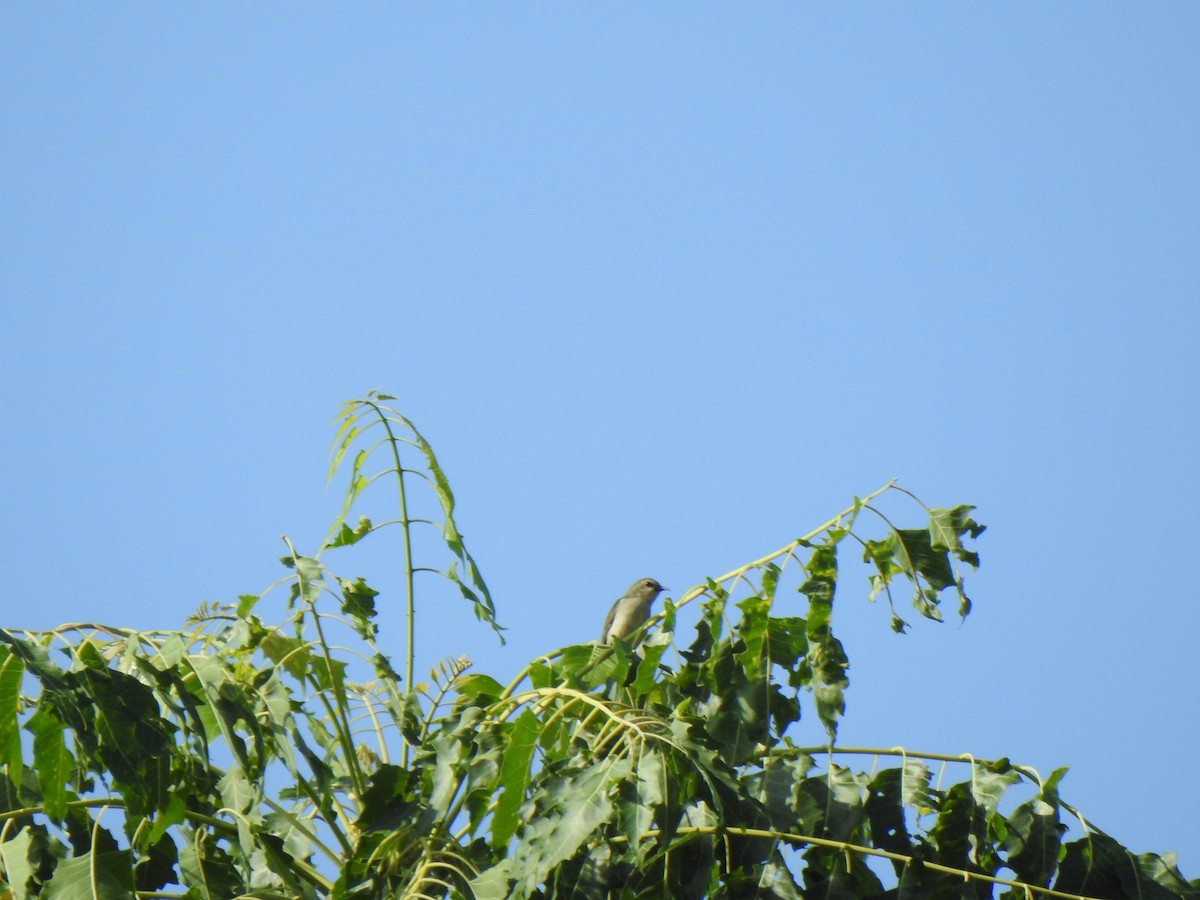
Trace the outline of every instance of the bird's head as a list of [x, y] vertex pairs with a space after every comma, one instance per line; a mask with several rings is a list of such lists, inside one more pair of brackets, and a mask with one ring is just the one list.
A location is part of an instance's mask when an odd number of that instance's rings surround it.
[[658, 594], [668, 589], [652, 578], [642, 578], [635, 582], [628, 590], [625, 596], [651, 600], [656, 598]]

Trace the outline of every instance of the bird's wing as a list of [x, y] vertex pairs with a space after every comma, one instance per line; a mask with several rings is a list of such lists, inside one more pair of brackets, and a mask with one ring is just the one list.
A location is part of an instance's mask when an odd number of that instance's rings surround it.
[[610, 609], [606, 617], [602, 631], [601, 643], [606, 643], [608, 639], [610, 630], [614, 623], [618, 607], [621, 601], [617, 600]]

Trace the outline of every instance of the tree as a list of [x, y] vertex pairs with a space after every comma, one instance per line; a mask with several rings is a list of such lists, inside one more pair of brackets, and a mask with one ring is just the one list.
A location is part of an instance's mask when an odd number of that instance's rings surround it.
[[[149, 633], [97, 624], [66, 625], [48, 632], [0, 632], [0, 857], [10, 900], [151, 897], [225, 898], [526, 897], [1200, 897], [1200, 883], [1185, 881], [1169, 857], [1132, 853], [1085, 821], [1059, 794], [1061, 768], [1044, 778], [1016, 763], [836, 745], [849, 663], [832, 625], [840, 562], [848, 551], [870, 565], [868, 597], [888, 602], [893, 630], [906, 629], [892, 596], [904, 588], [922, 617], [941, 620], [943, 597], [970, 613], [962, 572], [979, 564], [971, 545], [983, 530], [967, 505], [930, 509], [891, 482], [775, 552], [689, 589], [628, 641], [570, 646], [532, 662], [505, 684], [454, 659], [437, 666], [426, 685], [415, 683], [413, 611], [420, 572], [438, 572], [454, 584], [482, 622], [501, 632], [491, 595], [454, 522], [454, 495], [432, 449], [412, 424], [375, 392], [343, 406], [329, 473], [349, 476], [344, 505], [319, 551], [307, 557], [288, 545], [287, 576], [266, 593], [201, 608], [182, 630]], [[400, 533], [408, 622], [403, 676], [377, 647], [376, 592], [362, 579], [339, 578], [322, 560], [385, 530]], [[349, 515], [381, 479], [397, 488], [399, 517], [379, 524]], [[788, 733], [810, 701], [830, 740], [824, 746], [795, 746]], [[919, 527], [899, 528], [877, 510], [881, 494], [909, 497], [921, 516]], [[442, 567], [417, 565], [419, 530], [433, 527], [447, 556]], [[410, 515], [414, 488], [429, 488], [440, 522]], [[697, 603], [699, 620], [690, 639], [676, 633], [677, 611]], [[963, 780], [943, 788], [932, 779], [933, 764], [958, 766]], [[1084, 833], [1069, 841], [1066, 822], [1074, 819]]]

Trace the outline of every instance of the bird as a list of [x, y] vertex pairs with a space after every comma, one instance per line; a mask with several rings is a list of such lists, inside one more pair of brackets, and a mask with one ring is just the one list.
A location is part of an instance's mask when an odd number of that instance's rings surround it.
[[668, 589], [652, 578], [642, 578], [632, 584], [621, 597], [614, 603], [605, 620], [600, 643], [606, 645], [611, 643], [614, 637], [625, 638], [647, 621], [652, 603], [659, 593]]

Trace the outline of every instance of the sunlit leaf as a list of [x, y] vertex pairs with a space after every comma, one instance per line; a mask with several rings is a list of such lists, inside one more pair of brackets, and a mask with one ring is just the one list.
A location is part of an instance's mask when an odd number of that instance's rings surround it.
[[334, 548], [354, 545], [372, 532], [373, 526], [371, 520], [366, 517], [360, 517], [352, 530], [347, 524], [342, 523], [335, 536], [324, 545], [328, 548]]
[[132, 852], [126, 850], [115, 850], [102, 853], [85, 853], [60, 861], [56, 867], [52, 878], [42, 886], [40, 897], [44, 900], [131, 900], [134, 896]]
[[473, 674], [460, 677], [456, 680], [454, 686], [456, 691], [460, 696], [474, 700], [485, 698], [495, 699], [500, 697], [504, 689], [502, 685], [492, 677], [482, 674]]
[[507, 748], [504, 753], [500, 774], [500, 791], [491, 825], [493, 847], [498, 849], [506, 846], [517, 828], [519, 821], [518, 811], [524, 801], [531, 774], [530, 768], [534, 751], [537, 744], [541, 726], [536, 716], [526, 707], [516, 718], [506, 732]]
[[601, 824], [611, 817], [613, 809], [609, 788], [629, 774], [629, 760], [621, 756], [579, 771], [570, 771], [550, 777], [540, 782], [539, 808], [538, 815], [528, 819], [517, 835], [517, 845], [511, 856], [514, 862], [510, 872], [517, 881], [517, 888], [521, 896], [529, 896], [536, 887], [546, 879], [553, 867], [574, 855], [580, 846]]

